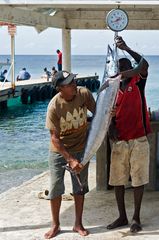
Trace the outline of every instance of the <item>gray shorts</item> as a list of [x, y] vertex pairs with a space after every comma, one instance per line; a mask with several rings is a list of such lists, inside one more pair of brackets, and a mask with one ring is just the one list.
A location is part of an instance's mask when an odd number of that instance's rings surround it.
[[[50, 177], [50, 189], [48, 199], [50, 200], [62, 195], [65, 191], [64, 179], [65, 169], [62, 167], [66, 165], [66, 163], [67, 163], [63, 156], [62, 157], [59, 153], [53, 152], [50, 151], [49, 155], [49, 159]], [[80, 180], [82, 184], [83, 188], [83, 190], [82, 192], [79, 184], [76, 178], [71, 174], [72, 186], [72, 193], [74, 194], [83, 195], [87, 193], [89, 191], [88, 186], [88, 165], [84, 167], [84, 168], [80, 173]], [[75, 158], [77, 158], [80, 162], [82, 155], [83, 157], [83, 152], [78, 152], [80, 153], [75, 153], [73, 154]]]

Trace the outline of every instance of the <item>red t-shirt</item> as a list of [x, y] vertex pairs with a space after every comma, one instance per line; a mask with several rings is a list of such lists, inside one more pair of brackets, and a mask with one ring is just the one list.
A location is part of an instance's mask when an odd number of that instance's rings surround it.
[[121, 89], [118, 92], [116, 106], [117, 106], [116, 115], [116, 126], [118, 133], [118, 139], [121, 140], [128, 140], [138, 138], [146, 135], [151, 132], [149, 119], [146, 102], [144, 94], [145, 85], [146, 83], [146, 79], [143, 79], [139, 76], [134, 76], [123, 92]]
[[58, 55], [58, 62], [56, 63], [61, 64], [62, 64], [62, 52], [59, 52]]

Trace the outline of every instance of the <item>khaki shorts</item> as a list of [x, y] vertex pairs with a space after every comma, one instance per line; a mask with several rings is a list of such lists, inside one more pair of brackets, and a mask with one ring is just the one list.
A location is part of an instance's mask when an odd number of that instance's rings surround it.
[[149, 148], [149, 144], [146, 136], [132, 140], [126, 141], [119, 141], [115, 143], [113, 143], [111, 156], [110, 175], [109, 184], [113, 186], [117, 186], [126, 185], [128, 184], [129, 177], [131, 176], [132, 186], [136, 187], [139, 186], [147, 184], [149, 181], [149, 155], [150, 153]]

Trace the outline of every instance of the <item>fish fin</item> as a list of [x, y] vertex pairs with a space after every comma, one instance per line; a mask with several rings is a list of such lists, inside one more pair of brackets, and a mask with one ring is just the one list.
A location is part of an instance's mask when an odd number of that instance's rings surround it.
[[117, 74], [113, 76], [106, 79], [106, 81], [105, 81], [97, 92], [97, 95], [99, 95], [99, 93], [103, 91], [105, 89], [109, 87], [109, 81], [119, 80], [120, 82], [121, 78], [121, 74]]
[[108, 53], [109, 53], [113, 55], [113, 51], [109, 44], [108, 43], [107, 52]]
[[109, 80], [106, 80], [102, 85], [98, 91], [97, 94], [98, 94], [108, 87], [109, 87]]

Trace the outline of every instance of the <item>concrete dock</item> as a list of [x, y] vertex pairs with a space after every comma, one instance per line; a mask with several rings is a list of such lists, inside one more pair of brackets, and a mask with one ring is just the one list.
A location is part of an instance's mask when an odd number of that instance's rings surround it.
[[[15, 86], [13, 89], [11, 82], [4, 82], [6, 83], [0, 82], [0, 102], [7, 101], [8, 99], [20, 96], [22, 96], [24, 92], [27, 92], [28, 95], [32, 95], [33, 93], [33, 91], [43, 89], [47, 87], [49, 87], [53, 88], [53, 83], [50, 77], [49, 81], [48, 82], [46, 78], [41, 78], [37, 79], [33, 79], [18, 81], [15, 82]], [[77, 85], [81, 86], [85, 86], [88, 87], [89, 90], [93, 92], [97, 90], [98, 90], [99, 86], [100, 86], [100, 82], [98, 81], [99, 77], [100, 76], [95, 75], [85, 76], [79, 75], [76, 77]], [[48, 88], [46, 90], [48, 93]], [[50, 98], [52, 97], [50, 94]]]
[[[112, 222], [118, 215], [113, 189], [106, 192], [96, 191], [96, 166], [95, 162], [91, 162], [89, 170], [89, 174], [90, 192], [86, 195], [83, 219], [84, 226], [91, 232], [87, 237], [82, 237], [77, 234], [72, 232], [72, 228], [74, 221], [74, 206], [73, 201], [62, 201], [61, 214], [61, 233], [54, 239], [67, 240], [93, 239], [100, 240], [116, 240], [120, 239], [129, 240], [127, 239], [139, 240], [148, 239], [155, 240], [159, 239], [159, 192], [151, 191], [145, 191], [141, 212], [141, 219], [143, 226], [143, 231], [136, 234], [130, 234], [129, 227], [125, 227], [115, 230], [107, 230], [106, 225]], [[51, 217], [49, 201], [38, 198], [38, 193], [48, 188], [49, 182], [49, 172], [45, 172], [20, 185], [19, 187], [13, 188], [1, 194], [0, 195], [0, 240], [44, 240], [44, 233], [49, 230], [51, 222]], [[126, 189], [126, 203], [128, 218], [131, 221], [133, 210], [133, 200], [132, 189]], [[71, 193], [70, 182], [70, 178], [68, 173], [66, 173], [66, 194]]]

